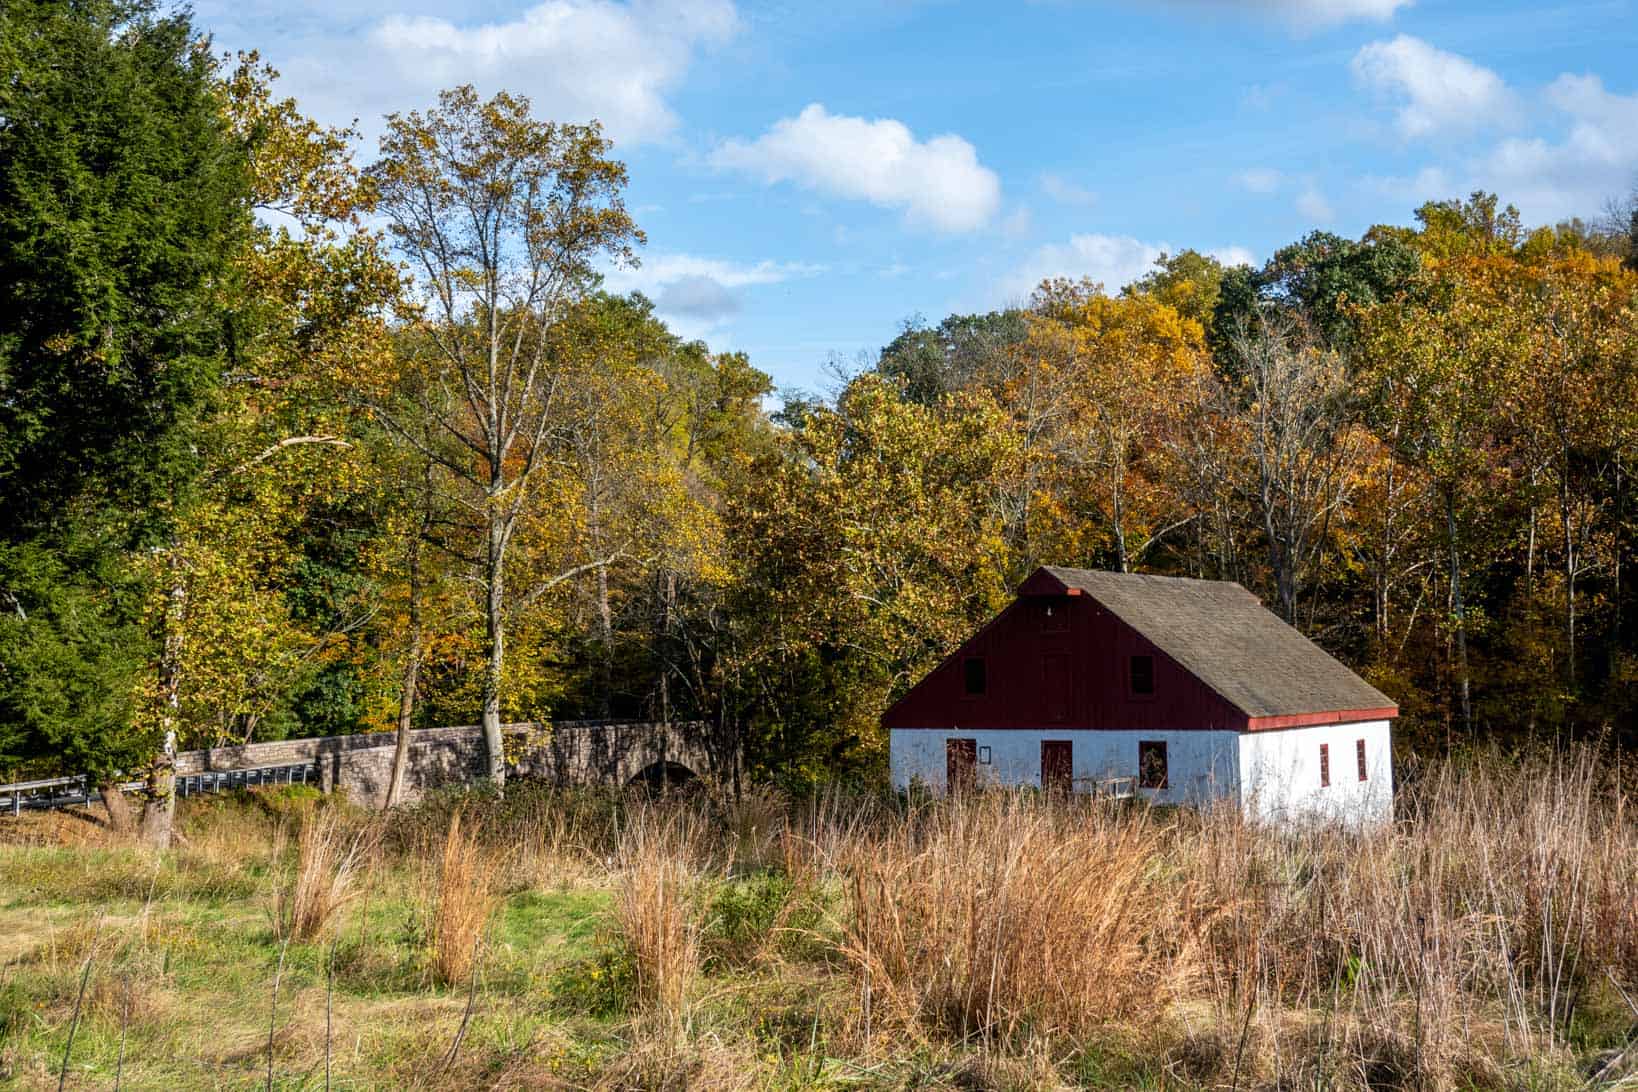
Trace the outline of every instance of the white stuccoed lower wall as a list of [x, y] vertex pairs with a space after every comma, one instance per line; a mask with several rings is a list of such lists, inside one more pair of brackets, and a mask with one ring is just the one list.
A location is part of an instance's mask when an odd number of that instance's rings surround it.
[[[1243, 801], [1249, 813], [1277, 821], [1311, 818], [1338, 818], [1359, 821], [1387, 820], [1392, 817], [1391, 729], [1386, 720], [1248, 733], [1239, 737], [1239, 764]], [[1329, 744], [1330, 787], [1320, 787], [1320, 744]], [[1357, 740], [1366, 742], [1367, 780], [1358, 779]]]
[[974, 738], [982, 756], [984, 747], [990, 748], [991, 761], [976, 768], [982, 785], [1040, 786], [1042, 740], [1069, 740], [1073, 745], [1073, 775], [1078, 778], [1136, 777], [1139, 741], [1166, 741], [1169, 782], [1166, 790], [1143, 790], [1141, 794], [1157, 803], [1202, 803], [1215, 798], [1235, 798], [1238, 794], [1239, 733], [1228, 731], [1183, 730], [1179, 731], [894, 729], [890, 734], [890, 759], [894, 785], [904, 790], [916, 779], [938, 794], [946, 790], [946, 741], [955, 738]]
[[[1391, 732], [1387, 720], [1246, 733], [1202, 730], [1159, 731], [895, 729], [890, 734], [890, 759], [894, 784], [902, 790], [918, 779], [934, 793], [946, 791], [946, 740], [974, 738], [981, 756], [988, 747], [991, 760], [976, 767], [980, 784], [1040, 787], [1041, 741], [1066, 739], [1072, 743], [1074, 777], [1099, 779], [1137, 775], [1139, 741], [1156, 740], [1167, 742], [1169, 783], [1166, 790], [1141, 790], [1145, 797], [1162, 804], [1200, 804], [1215, 799], [1238, 799], [1250, 814], [1277, 822], [1325, 817], [1364, 822], [1392, 818]], [[1320, 785], [1320, 744], [1330, 745], [1331, 786]], [[1356, 742], [1366, 741], [1367, 781], [1358, 780]]]

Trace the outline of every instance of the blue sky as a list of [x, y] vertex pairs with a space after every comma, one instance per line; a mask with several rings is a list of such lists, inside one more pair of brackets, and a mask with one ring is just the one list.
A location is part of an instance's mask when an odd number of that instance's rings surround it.
[[1457, 0], [1058, 0], [1012, 4], [921, 0], [555, 0], [452, 5], [412, 0], [195, 0], [196, 17], [223, 49], [256, 48], [284, 74], [283, 89], [325, 122], [360, 121], [367, 159], [383, 112], [426, 107], [440, 87], [466, 82], [530, 94], [541, 117], [602, 120], [632, 172], [629, 202], [650, 239], [640, 269], [610, 273], [610, 288], [646, 291], [678, 332], [746, 353], [784, 387], [824, 389], [829, 359], [850, 365], [890, 340], [906, 318], [994, 308], [1021, 300], [1043, 275], [1094, 276], [1113, 290], [1140, 273], [1161, 250], [1187, 246], [1254, 263], [1315, 226], [1355, 236], [1374, 222], [1407, 222], [1418, 203], [1487, 187], [1518, 205], [1528, 223], [1601, 215], [1606, 201], [1638, 184], [1638, 0], [1551, 3]]

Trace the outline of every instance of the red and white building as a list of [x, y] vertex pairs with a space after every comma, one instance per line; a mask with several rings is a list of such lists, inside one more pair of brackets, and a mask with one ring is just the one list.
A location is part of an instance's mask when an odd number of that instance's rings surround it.
[[918, 781], [939, 793], [963, 784], [1043, 787], [1060, 791], [1092, 791], [1114, 779], [1134, 778], [1137, 793], [1163, 804], [1235, 800], [1250, 814], [1269, 819], [1316, 817], [1379, 819], [1392, 815], [1391, 724], [1396, 704], [1263, 606], [1255, 596], [1236, 583], [1044, 567], [1023, 581], [1015, 601], [886, 712], [893, 779], [903, 789]]

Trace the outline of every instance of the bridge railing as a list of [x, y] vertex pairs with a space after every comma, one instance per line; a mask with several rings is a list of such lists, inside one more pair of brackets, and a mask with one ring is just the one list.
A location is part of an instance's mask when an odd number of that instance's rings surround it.
[[[20, 815], [23, 810], [46, 810], [99, 803], [102, 795], [85, 774], [0, 785], [0, 814]], [[175, 777], [175, 791], [179, 797], [230, 791], [265, 785], [318, 783], [319, 778], [312, 762], [195, 773]], [[118, 782], [120, 792], [138, 792], [146, 786], [145, 780]]]

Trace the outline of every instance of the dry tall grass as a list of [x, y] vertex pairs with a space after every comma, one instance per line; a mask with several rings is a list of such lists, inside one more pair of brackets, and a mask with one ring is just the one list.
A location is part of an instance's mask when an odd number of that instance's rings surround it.
[[[1056, 802], [1028, 793], [920, 803], [835, 789], [801, 801], [761, 792], [746, 800], [668, 800], [538, 790], [435, 799], [389, 817], [368, 876], [333, 886], [347, 843], [326, 841], [318, 820], [295, 831], [297, 865], [315, 899], [333, 906], [355, 887], [394, 892], [421, 876], [428, 977], [464, 988], [501, 884], [580, 871], [612, 896], [617, 957], [620, 988], [634, 989], [632, 1023], [616, 1032], [631, 1067], [606, 1066], [597, 1078], [618, 1085], [716, 1086], [730, 1070], [753, 1086], [796, 1086], [829, 1064], [903, 1086], [964, 1084], [1033, 1087], [1078, 1083], [1219, 1088], [1443, 1089], [1580, 1087], [1587, 1072], [1638, 1073], [1638, 983], [1638, 820], [1614, 756], [1589, 749], [1526, 759], [1473, 756], [1413, 771], [1398, 792], [1396, 821], [1372, 827], [1251, 823], [1232, 806], [1206, 813]], [[148, 901], [243, 898], [256, 888], [210, 866], [209, 829], [193, 845], [161, 861], [99, 848], [23, 847], [6, 879], [37, 897], [95, 892], [142, 903], [142, 961], [99, 957], [99, 966], [150, 984], [156, 1025], [191, 1002], [161, 971], [184, 926], [147, 920]], [[40, 935], [47, 1006], [67, 1026], [93, 931]], [[516, 983], [530, 982], [547, 954], [518, 950], [491, 955]], [[94, 982], [83, 1001], [98, 1021], [125, 1020], [124, 988], [99, 1001]], [[495, 991], [509, 1029], [533, 1018], [534, 1003]], [[1098, 1068], [1111, 1055], [1139, 1061], [1143, 1080]], [[390, 952], [351, 964], [395, 975], [401, 962]], [[397, 942], [361, 929], [360, 948]], [[252, 842], [265, 845], [275, 817], [264, 817]], [[565, 1020], [552, 1034], [574, 1037], [581, 1024]]]
[[499, 864], [495, 854], [486, 848], [463, 822], [463, 813], [459, 808], [451, 813], [440, 849], [426, 917], [432, 970], [436, 979], [446, 985], [463, 985], [472, 975], [484, 933], [496, 905]]
[[843, 950], [855, 968], [860, 987], [860, 1015], [868, 1031], [961, 1039], [976, 1035], [999, 1044], [1022, 1045], [1027, 1037], [1081, 1039], [1114, 1021], [1147, 1022], [1170, 1000], [1176, 923], [1192, 902], [1186, 884], [1167, 885], [1156, 867], [1162, 832], [1146, 813], [1117, 817], [1105, 812], [1062, 809], [1021, 797], [994, 796], [935, 807], [851, 848], [842, 862], [852, 903]]
[[672, 1032], [685, 1030], [700, 970], [701, 914], [698, 877], [707, 851], [706, 830], [701, 812], [687, 805], [665, 810], [646, 806], [634, 813], [619, 842], [615, 857], [615, 913], [620, 933], [635, 968], [636, 1002]]
[[323, 934], [341, 908], [359, 894], [356, 882], [366, 857], [363, 832], [350, 831], [337, 812], [331, 809], [316, 809], [303, 816], [297, 835], [297, 857], [294, 871], [281, 892], [275, 917], [281, 935], [298, 940], [311, 940]]

